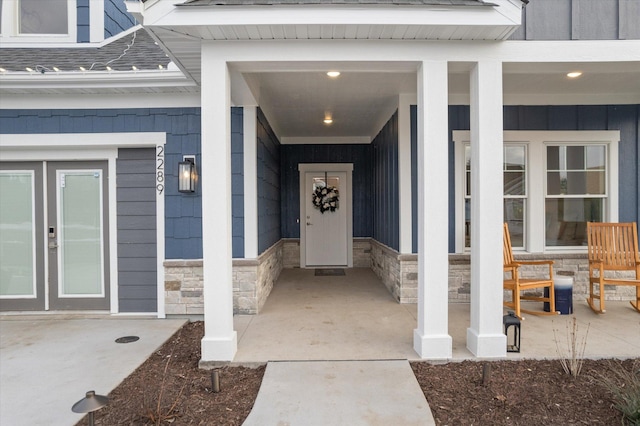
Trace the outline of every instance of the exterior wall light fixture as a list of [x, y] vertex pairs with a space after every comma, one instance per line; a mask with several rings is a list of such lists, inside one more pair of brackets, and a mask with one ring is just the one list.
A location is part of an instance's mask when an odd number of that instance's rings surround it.
[[183, 155], [183, 161], [179, 162], [179, 189], [178, 187], [179, 192], [187, 193], [191, 193], [195, 192], [196, 188], [197, 178], [197, 173], [195, 157], [194, 155]]

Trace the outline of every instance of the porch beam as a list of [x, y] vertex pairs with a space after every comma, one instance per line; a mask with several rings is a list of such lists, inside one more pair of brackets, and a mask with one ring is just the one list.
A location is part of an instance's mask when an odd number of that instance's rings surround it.
[[502, 331], [503, 269], [502, 265], [503, 179], [502, 167], [503, 149], [502, 78], [502, 63], [496, 60], [476, 62], [471, 71], [470, 80], [471, 170], [471, 291], [470, 326], [467, 330], [467, 347], [476, 357], [506, 357], [506, 337]]
[[202, 42], [202, 68], [207, 70], [202, 79], [201, 138], [201, 169], [203, 248], [203, 286], [205, 331], [201, 344], [201, 362], [214, 361], [232, 361], [237, 349], [237, 335], [233, 328], [232, 259], [231, 232], [231, 142], [230, 113], [231, 109], [229, 72], [226, 61], [214, 52], [210, 43]]
[[422, 359], [450, 359], [452, 355], [452, 339], [448, 332], [448, 184], [448, 116], [447, 61], [423, 61], [417, 72], [418, 99], [418, 323], [414, 333], [414, 349]]

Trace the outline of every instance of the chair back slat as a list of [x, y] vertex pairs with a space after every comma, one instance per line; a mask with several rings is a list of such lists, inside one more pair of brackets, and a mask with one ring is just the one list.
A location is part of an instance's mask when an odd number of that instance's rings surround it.
[[603, 223], [587, 222], [588, 255], [589, 261], [601, 261], [609, 269], [625, 269], [634, 268], [636, 264], [640, 259], [640, 255], [638, 252], [638, 239], [637, 226], [635, 222], [627, 223]]
[[504, 223], [503, 228], [503, 264], [508, 265], [513, 263], [513, 256], [508, 225], [507, 223]]

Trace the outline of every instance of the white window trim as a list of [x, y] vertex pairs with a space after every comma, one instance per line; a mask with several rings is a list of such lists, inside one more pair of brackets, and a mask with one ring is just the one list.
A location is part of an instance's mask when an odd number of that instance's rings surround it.
[[[527, 200], [525, 242], [525, 251], [533, 253], [550, 252], [556, 253], [565, 252], [584, 252], [587, 248], [545, 248], [544, 223], [545, 184], [546, 180], [546, 157], [545, 150], [547, 145], [562, 144], [604, 144], [607, 148], [607, 194], [604, 213], [606, 221], [617, 222], [619, 214], [619, 180], [618, 144], [620, 140], [620, 132], [616, 130], [609, 131], [504, 131], [504, 144], [527, 144]], [[462, 253], [466, 251], [464, 244], [464, 187], [465, 169], [464, 146], [470, 143], [470, 131], [453, 131], [455, 178], [455, 253]]]
[[67, 10], [68, 34], [20, 34], [18, 21], [19, 19], [19, 0], [3, 0], [1, 4], [2, 9], [2, 17], [0, 39], [5, 46], [8, 44], [30, 44], [73, 43], [77, 43], [77, 0], [67, 0]]

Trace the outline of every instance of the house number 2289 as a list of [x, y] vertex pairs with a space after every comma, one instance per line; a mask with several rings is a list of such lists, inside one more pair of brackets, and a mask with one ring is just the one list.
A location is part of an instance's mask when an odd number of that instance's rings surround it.
[[165, 162], [164, 155], [164, 146], [158, 145], [156, 148], [156, 188], [158, 195], [162, 194], [164, 190], [165, 184], [164, 166]]

